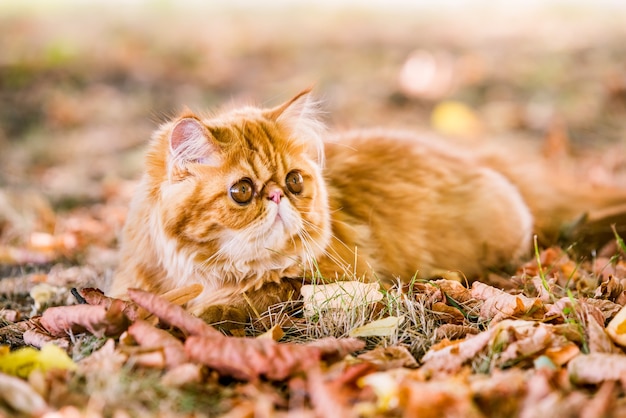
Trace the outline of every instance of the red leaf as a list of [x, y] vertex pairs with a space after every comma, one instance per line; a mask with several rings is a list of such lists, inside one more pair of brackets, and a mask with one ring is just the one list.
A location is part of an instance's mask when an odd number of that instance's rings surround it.
[[139, 320], [129, 327], [128, 332], [141, 347], [145, 348], [162, 350], [165, 361], [165, 364], [168, 369], [175, 367], [186, 362], [187, 360], [183, 344], [176, 338], [166, 331], [157, 328], [142, 320]]
[[295, 373], [303, 372], [316, 365], [320, 359], [321, 352], [318, 348], [292, 344], [280, 344], [268, 339], [259, 339], [228, 337], [220, 335], [218, 337], [196, 336], [189, 337], [185, 343], [185, 351], [191, 360], [202, 363], [216, 370], [221, 374], [244, 380], [254, 380], [262, 376], [272, 380], [283, 380]]
[[115, 300], [119, 300], [124, 304], [123, 313], [133, 322], [137, 317], [137, 305], [132, 302], [113, 298], [106, 296], [100, 289], [94, 288], [83, 288], [78, 291], [85, 300], [89, 305], [99, 305], [104, 306], [107, 310]]
[[124, 303], [119, 300], [114, 300], [108, 309], [103, 306], [79, 305], [64, 306], [48, 308], [43, 314], [40, 319], [41, 325], [52, 335], [58, 337], [66, 336], [69, 332], [76, 333], [82, 333], [87, 331], [97, 336], [118, 336], [128, 328], [129, 321], [123, 311], [124, 307]]
[[128, 294], [131, 300], [144, 309], [158, 317], [162, 321], [171, 326], [174, 326], [189, 335], [203, 336], [224, 337], [219, 331], [207, 324], [199, 318], [192, 315], [179, 306], [169, 302], [163, 298], [154, 294], [138, 289], [128, 289]]

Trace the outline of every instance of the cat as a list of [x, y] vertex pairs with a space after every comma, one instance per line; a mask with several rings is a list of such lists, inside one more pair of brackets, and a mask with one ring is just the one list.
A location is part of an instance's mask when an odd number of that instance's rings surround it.
[[357, 278], [366, 280], [428, 278], [445, 271], [456, 271], [469, 278], [478, 277], [487, 270], [519, 262], [530, 251], [533, 234], [554, 236], [563, 223], [588, 210], [626, 202], [625, 195], [563, 188], [543, 171], [529, 171], [514, 158], [451, 147], [431, 139], [386, 130], [354, 131], [330, 135], [320, 120], [318, 106], [307, 89], [285, 103], [273, 108], [241, 107], [202, 118], [188, 111], [160, 127], [153, 137], [145, 162], [145, 172], [133, 198], [122, 238], [120, 263], [107, 294], [124, 298], [128, 288], [135, 287], [161, 293], [195, 282], [205, 286], [201, 295], [187, 304], [190, 311], [208, 321], [243, 320], [277, 302], [297, 297], [303, 279], [322, 278], [327, 281]]

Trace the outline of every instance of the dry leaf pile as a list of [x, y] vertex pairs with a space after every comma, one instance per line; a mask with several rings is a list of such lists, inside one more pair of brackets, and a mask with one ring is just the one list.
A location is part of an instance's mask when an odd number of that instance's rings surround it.
[[[467, 287], [454, 280], [443, 279], [387, 288], [356, 282], [304, 287], [304, 315], [283, 323], [285, 335], [278, 324], [266, 333], [250, 327], [245, 331], [258, 337], [229, 336], [186, 312], [182, 305], [200, 292], [197, 284], [161, 296], [135, 289], [129, 291], [129, 302], [105, 297], [100, 290], [86, 287], [74, 292], [80, 303], [48, 308], [39, 316], [5, 325], [0, 334], [21, 333], [24, 343], [42, 349], [22, 348], [0, 352], [0, 382], [7, 390], [0, 392], [0, 407], [8, 414], [70, 416], [79, 412], [92, 414], [154, 413], [167, 405], [168, 414], [179, 415], [273, 416], [297, 412], [307, 416], [523, 416], [619, 416], [625, 412], [626, 357], [624, 350], [626, 327], [626, 264], [616, 258], [577, 263], [560, 249], [547, 249], [510, 279], [508, 291], [478, 281]], [[137, 391], [137, 387], [123, 389], [126, 379], [144, 382], [158, 399], [169, 393], [158, 407], [144, 399], [115, 402], [120, 390]], [[333, 317], [337, 325], [326, 338], [305, 340], [309, 328], [319, 326], [323, 316]], [[346, 335], [347, 320], [361, 321]], [[362, 315], [355, 319], [344, 314], [360, 310]], [[414, 345], [417, 333], [426, 343]], [[176, 403], [186, 398], [186, 405]]]

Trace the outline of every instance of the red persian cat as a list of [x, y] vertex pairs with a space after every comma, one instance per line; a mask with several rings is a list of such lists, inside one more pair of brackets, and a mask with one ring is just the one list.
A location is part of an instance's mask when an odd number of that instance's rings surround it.
[[515, 261], [530, 251], [532, 234], [553, 235], [564, 221], [574, 219], [582, 211], [626, 201], [624, 195], [571, 193], [560, 191], [558, 184], [549, 184], [544, 174], [515, 169], [506, 159], [460, 150], [452, 150], [438, 142], [383, 130], [327, 134], [307, 90], [281, 106], [269, 109], [244, 107], [204, 119], [188, 112], [161, 127], [153, 137], [146, 160], [146, 170], [132, 202], [122, 241], [121, 261], [108, 294], [122, 298], [131, 286], [161, 293], [197, 282], [205, 287], [201, 295], [187, 304], [191, 311], [209, 321], [236, 318], [265, 310], [269, 305], [290, 298], [304, 278], [322, 277], [327, 281], [358, 277], [377, 279], [431, 277], [442, 271], [455, 270], [468, 277], [477, 277], [486, 269], [500, 267]]

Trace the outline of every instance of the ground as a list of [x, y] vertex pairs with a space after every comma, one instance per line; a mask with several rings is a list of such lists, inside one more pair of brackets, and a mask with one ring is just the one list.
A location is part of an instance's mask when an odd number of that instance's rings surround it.
[[[626, 72], [623, 65], [626, 58], [626, 8], [611, 2], [512, 3], [494, 8], [482, 2], [454, 7], [396, 2], [338, 6], [311, 3], [258, 5], [235, 1], [231, 6], [214, 6], [197, 2], [96, 2], [65, 1], [43, 4], [0, 4], [0, 317], [5, 326], [0, 330], [0, 415], [99, 416], [163, 415], [168, 416], [271, 416], [295, 412], [305, 416], [620, 416], [626, 413], [622, 381], [626, 369], [621, 308], [626, 302], [626, 270], [619, 234], [589, 250], [579, 241], [535, 250], [511, 275], [492, 274], [465, 288], [453, 276], [430, 282], [412, 282], [389, 289], [350, 289], [357, 298], [333, 308], [314, 303], [277, 306], [231, 337], [222, 337], [184, 317], [176, 323], [176, 306], [166, 303], [151, 317], [80, 288], [105, 288], [117, 263], [117, 243], [133, 187], [140, 174], [144, 147], [157, 124], [187, 108], [203, 112], [233, 103], [279, 104], [310, 85], [321, 101], [330, 130], [379, 126], [439, 135], [451, 145], [526, 144], [531, 151], [519, 158], [540, 158], [589, 185], [626, 188]], [[40, 348], [50, 340], [64, 350], [23, 351], [25, 341]], [[63, 320], [72, 324], [73, 335], [54, 331]], [[147, 295], [138, 295], [135, 303], [141, 307]], [[51, 305], [71, 308], [59, 311], [47, 310]], [[207, 359], [198, 346], [216, 355]], [[195, 289], [182, 289], [183, 300]]]

